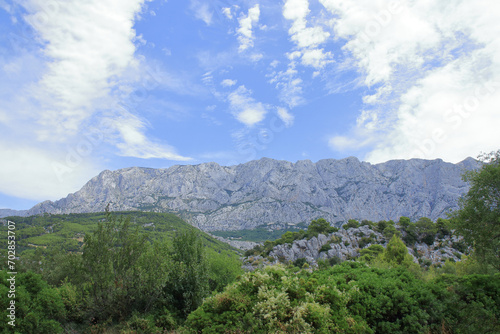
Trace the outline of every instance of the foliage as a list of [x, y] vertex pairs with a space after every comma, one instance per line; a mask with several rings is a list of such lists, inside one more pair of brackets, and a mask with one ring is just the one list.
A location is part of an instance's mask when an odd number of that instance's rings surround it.
[[379, 256], [379, 254], [383, 253], [385, 249], [382, 245], [375, 244], [360, 250], [360, 256], [359, 261], [364, 261], [369, 263]]
[[174, 240], [171, 254], [172, 260], [172, 264], [171, 276], [164, 289], [165, 294], [169, 297], [171, 304], [185, 316], [198, 307], [201, 303], [203, 299], [208, 293], [209, 289], [208, 278], [208, 265], [200, 240], [194, 231], [179, 234]]
[[[16, 230], [17, 252], [22, 254], [21, 259], [23, 261], [31, 256], [35, 250], [39, 250], [43, 256], [55, 250], [55, 252], [81, 252], [85, 235], [90, 234], [96, 231], [99, 223], [106, 222], [107, 217], [105, 212], [99, 213], [59, 214], [51, 214], [22, 217], [7, 217], [8, 220], [15, 222]], [[178, 217], [172, 214], [134, 211], [127, 211], [123, 212], [113, 212], [113, 214], [130, 220], [130, 226], [138, 227], [138, 234], [147, 236], [148, 240], [172, 239], [176, 233], [193, 229], [193, 227]], [[234, 248], [223, 242], [217, 240], [207, 234], [203, 233], [201, 237], [204, 245], [217, 251], [221, 250], [235, 252]], [[6, 238], [0, 238], [0, 253], [6, 249]], [[7, 227], [0, 224], [0, 233], [6, 233]], [[23, 235], [22, 239], [17, 239], [17, 235]]]
[[189, 315], [186, 324], [186, 329], [200, 333], [311, 333], [330, 333], [334, 332], [353, 333], [371, 333], [363, 321], [349, 316], [346, 306], [350, 296], [344, 294], [333, 286], [319, 285], [315, 279], [311, 279], [311, 275], [303, 271], [297, 276], [281, 266], [271, 266], [259, 271], [245, 274], [235, 283], [226, 288], [223, 292], [207, 299], [201, 307]]
[[438, 238], [442, 239], [444, 236], [451, 235], [451, 222], [447, 219], [442, 218], [438, 218], [436, 222], [436, 226], [438, 235]]
[[331, 245], [327, 243], [328, 244], [325, 244], [321, 247], [319, 251], [320, 253], [323, 252], [327, 252], [331, 249]]
[[398, 231], [396, 229], [394, 225], [388, 225], [387, 228], [386, 226], [382, 232], [382, 233], [386, 239], [391, 239], [393, 235], [397, 235], [399, 238], [401, 235], [402, 234]]
[[332, 233], [338, 231], [338, 229], [329, 225], [331, 224], [325, 220], [326, 219], [320, 218], [316, 220], [312, 220], [308, 227], [307, 232], [307, 236], [310, 238], [317, 236], [319, 234], [327, 234]]
[[408, 333], [495, 333], [499, 331], [500, 285], [500, 276], [475, 275], [460, 277], [449, 275], [440, 275], [429, 281], [422, 280], [402, 266], [391, 268], [372, 268], [357, 262], [345, 262], [330, 268], [324, 267], [311, 273], [303, 270], [297, 273], [280, 266], [273, 266], [245, 274], [222, 292], [206, 299], [202, 306], [189, 315], [183, 331], [191, 333]]
[[[47, 282], [42, 279], [42, 276], [31, 272], [15, 274], [15, 289], [10, 289], [11, 281], [7, 281], [12, 277], [7, 272], [2, 270], [0, 273], [0, 306], [4, 312], [4, 318], [0, 323], [0, 329], [2, 333], [9, 333], [12, 328], [18, 333], [32, 333], [49, 334], [62, 333], [63, 329], [60, 322], [64, 320], [66, 316], [65, 307], [62, 299], [57, 289], [50, 287]], [[15, 327], [11, 327], [7, 322], [13, 320], [6, 315], [12, 314], [9, 307], [13, 310], [13, 315], [15, 315]], [[15, 304], [10, 304], [12, 300]]]
[[347, 223], [342, 226], [345, 230], [352, 228], [358, 228], [360, 226], [358, 221], [353, 219], [349, 219]]
[[400, 217], [399, 221], [399, 225], [402, 229], [406, 229], [410, 224], [411, 222], [410, 218], [403, 216], [401, 217]]
[[426, 217], [421, 217], [415, 224], [416, 229], [416, 233], [419, 235], [418, 240], [425, 243], [429, 245], [432, 245], [435, 239], [438, 229], [437, 225], [433, 223], [430, 219]]
[[374, 242], [375, 240], [370, 236], [368, 237], [362, 237], [359, 242], [359, 248], [363, 248], [367, 245]]
[[452, 214], [452, 219], [453, 225], [460, 234], [463, 235], [466, 243], [473, 247], [481, 264], [485, 266], [491, 265], [496, 271], [500, 270], [500, 157], [500, 150], [480, 157], [484, 163], [481, 169], [466, 172], [463, 177], [465, 181], [470, 182], [470, 188], [468, 192], [459, 202], [460, 209]]
[[360, 224], [360, 226], [364, 226], [366, 225], [370, 227], [371, 229], [375, 224], [375, 223], [369, 220], [365, 220], [367, 219], [363, 220], [362, 220]]
[[[58, 232], [63, 231], [69, 222], [79, 221], [85, 226], [96, 226], [86, 234], [78, 252], [70, 252], [60, 244], [50, 244], [48, 248], [40, 247], [24, 250], [18, 263], [18, 271], [32, 275], [41, 274], [53, 287], [51, 293], [57, 295], [59, 306], [65, 314], [56, 319], [32, 306], [26, 298], [21, 301], [33, 311], [23, 321], [35, 324], [37, 329], [22, 331], [28, 333], [61, 333], [63, 323], [65, 330], [100, 332], [111, 326], [117, 326], [128, 332], [158, 333], [176, 328], [189, 312], [196, 308], [211, 291], [220, 291], [242, 273], [241, 263], [232, 248], [212, 238], [181, 221], [172, 220], [179, 233], [174, 234], [172, 230], [164, 229], [165, 223], [158, 220], [162, 215], [125, 214], [118, 217], [108, 212], [107, 215], [62, 215], [67, 220], [54, 224], [53, 217], [45, 214], [38, 219], [28, 218], [29, 223], [39, 224], [48, 221]], [[152, 217], [155, 225], [161, 232], [143, 228], [151, 225], [138, 217]], [[20, 222], [20, 230], [41, 231], [40, 229], [30, 229]], [[25, 296], [23, 286], [19, 285], [19, 296]], [[41, 326], [51, 326], [45, 331]], [[45, 306], [44, 311], [51, 310]], [[18, 314], [27, 313], [20, 310]]]
[[378, 262], [386, 263], [393, 266], [397, 266], [401, 265], [410, 268], [413, 264], [413, 257], [409, 254], [406, 246], [400, 238], [395, 234], [394, 234], [384, 250], [377, 258]]
[[[92, 301], [89, 305], [91, 313], [96, 317], [103, 319], [110, 317], [117, 320], [129, 316], [137, 297], [141, 297], [140, 285], [140, 272], [137, 263], [147, 249], [145, 236], [140, 236], [137, 227], [132, 231], [130, 220], [122, 217], [117, 218], [108, 213], [106, 223], [99, 223], [96, 232], [85, 235], [82, 259], [82, 274], [72, 278], [76, 283], [84, 286], [87, 290]], [[110, 305], [115, 306], [110, 309]]]
[[479, 275], [477, 274], [458, 277], [454, 275], [441, 275], [432, 283], [436, 284], [443, 291], [441, 296], [446, 310], [444, 322], [453, 329], [453, 333], [461, 334], [472, 333], [500, 333], [500, 274], [493, 275]]

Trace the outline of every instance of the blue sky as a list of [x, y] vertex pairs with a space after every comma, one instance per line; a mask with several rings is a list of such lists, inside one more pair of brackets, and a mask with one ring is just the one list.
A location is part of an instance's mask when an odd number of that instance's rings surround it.
[[44, 199], [56, 200], [78, 190], [91, 178], [103, 170], [137, 166], [157, 168], [214, 161], [222, 165], [232, 165], [263, 157], [293, 161], [357, 156], [360, 160], [377, 163], [393, 159], [426, 158], [457, 162], [480, 153], [498, 149], [500, 116], [500, 23], [497, 17], [500, 4], [493, 0], [407, 1], [337, 0], [234, 1], [54, 0], [0, 0], [0, 147], [3, 156], [0, 171], [0, 208], [26, 209]]

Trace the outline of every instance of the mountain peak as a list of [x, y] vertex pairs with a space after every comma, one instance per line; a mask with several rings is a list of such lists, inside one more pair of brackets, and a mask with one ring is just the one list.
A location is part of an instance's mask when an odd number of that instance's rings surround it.
[[279, 228], [322, 217], [333, 223], [343, 222], [348, 219], [395, 220], [404, 215], [416, 219], [424, 216], [434, 219], [445, 216], [450, 209], [457, 209], [457, 199], [468, 190], [468, 186], [461, 178], [464, 169], [478, 168], [479, 163], [471, 158], [457, 164], [446, 163], [441, 160], [396, 160], [374, 165], [359, 161], [355, 156], [339, 160], [324, 159], [314, 163], [309, 160], [301, 160], [294, 163], [266, 158], [228, 167], [212, 162], [195, 165], [178, 165], [163, 169], [132, 167], [113, 171], [105, 170], [91, 180], [79, 191], [55, 202], [45, 201], [28, 210], [28, 215], [46, 212], [61, 213], [71, 213], [103, 211], [108, 203], [113, 202], [112, 210], [138, 210], [176, 213], [188, 221], [204, 230], [222, 230], [252, 228], [263, 225]]

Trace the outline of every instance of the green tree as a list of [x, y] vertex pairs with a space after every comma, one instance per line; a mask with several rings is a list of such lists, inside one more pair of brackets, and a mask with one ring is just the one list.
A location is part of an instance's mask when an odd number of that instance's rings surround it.
[[405, 235], [403, 239], [407, 245], [414, 245], [418, 240], [417, 228], [415, 224], [416, 223], [413, 223], [409, 222], [404, 231], [405, 233]]
[[358, 221], [354, 219], [349, 219], [347, 223], [342, 226], [345, 230], [346, 230], [350, 228], [358, 228], [360, 226]]
[[208, 265], [200, 236], [193, 230], [178, 234], [173, 240], [173, 246], [171, 256], [173, 262], [170, 276], [167, 284], [164, 290], [167, 297], [176, 310], [180, 310], [183, 317], [187, 317], [187, 315], [201, 305], [203, 298], [207, 296], [209, 292], [209, 286]]
[[382, 233], [386, 239], [391, 239], [394, 234], [396, 234], [399, 236], [402, 234], [398, 231], [396, 229], [394, 225], [388, 225], [383, 231]]
[[400, 227], [404, 229], [405, 231], [408, 226], [409, 226], [411, 222], [410, 218], [404, 216], [400, 217], [399, 222]]
[[360, 256], [359, 261], [364, 261], [369, 263], [373, 261], [378, 256], [384, 252], [385, 248], [381, 245], [377, 244], [374, 244], [366, 248], [360, 250]]
[[421, 241], [431, 246], [434, 242], [438, 229], [437, 225], [432, 222], [432, 220], [426, 217], [421, 217], [415, 224], [417, 233], [419, 237], [419, 241]]
[[391, 265], [401, 265], [409, 267], [413, 264], [413, 257], [409, 254], [406, 246], [402, 240], [395, 234], [394, 234], [383, 252], [379, 255], [378, 260]]
[[317, 236], [319, 234], [323, 234], [330, 233], [336, 230], [334, 229], [336, 228], [331, 227], [329, 222], [327, 221], [323, 218], [320, 218], [316, 220], [312, 220], [308, 227], [308, 233], [309, 237]]
[[473, 247], [479, 261], [484, 265], [491, 265], [496, 271], [500, 270], [500, 157], [500, 150], [479, 157], [484, 163], [481, 169], [465, 172], [462, 178], [470, 184], [470, 188], [466, 195], [461, 198], [459, 202], [459, 209], [451, 215], [453, 225], [459, 233], [463, 236], [466, 243]]
[[[0, 333], [32, 333], [49, 334], [62, 333], [63, 329], [60, 323], [65, 320], [66, 315], [65, 308], [61, 296], [56, 288], [50, 287], [47, 282], [42, 279], [41, 275], [30, 272], [20, 273], [15, 276], [15, 280], [3, 269], [0, 273], [0, 306], [3, 310], [3, 318], [0, 324]], [[12, 327], [8, 322], [14, 320], [15, 327]], [[16, 288], [11, 288], [13, 284]]]
[[450, 224], [449, 220], [441, 218], [438, 218], [436, 222], [436, 225], [439, 236], [441, 238], [447, 235], [450, 235], [451, 233], [450, 228]]
[[79, 284], [85, 286], [90, 296], [91, 300], [89, 304], [91, 316], [99, 320], [105, 320], [109, 317], [119, 319], [130, 314], [135, 299], [134, 295], [140, 287], [139, 279], [140, 275], [139, 266], [136, 265], [141, 256], [147, 249], [149, 244], [145, 242], [145, 236], [138, 235], [138, 229], [132, 230], [130, 220], [122, 217], [117, 218], [107, 211], [107, 221], [99, 224], [97, 230], [92, 234], [85, 235], [82, 259], [82, 275], [74, 280]]

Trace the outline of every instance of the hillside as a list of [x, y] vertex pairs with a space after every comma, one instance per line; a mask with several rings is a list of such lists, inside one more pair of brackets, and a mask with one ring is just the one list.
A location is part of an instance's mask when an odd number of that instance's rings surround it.
[[[0, 233], [5, 236], [7, 229], [6, 220], [14, 222], [18, 253], [39, 247], [60, 247], [68, 251], [79, 251], [83, 242], [85, 234], [94, 232], [97, 228], [98, 223], [106, 220], [106, 215], [103, 211], [98, 213], [62, 214], [48, 214], [24, 217], [12, 216], [0, 220]], [[177, 233], [195, 229], [175, 215], [166, 213], [134, 212], [112, 212], [113, 215], [130, 219], [133, 228], [139, 226], [139, 234], [146, 234], [149, 240], [161, 238], [171, 239]], [[207, 234], [201, 233], [202, 239], [204, 245], [216, 251], [236, 251], [232, 247], [225, 243], [215, 239]], [[6, 238], [2, 238], [2, 244], [6, 244]]]
[[343, 222], [349, 219], [396, 220], [403, 215], [415, 219], [425, 216], [434, 220], [457, 208], [457, 200], [468, 188], [461, 178], [463, 171], [477, 168], [480, 163], [471, 158], [457, 164], [446, 163], [441, 160], [397, 160], [375, 165], [360, 161], [355, 158], [321, 160], [316, 163], [306, 160], [294, 163], [264, 158], [239, 165], [227, 167], [212, 163], [196, 165], [175, 166], [165, 169], [140, 168], [136, 167], [111, 171], [107, 170], [92, 179], [79, 191], [55, 202], [48, 201], [38, 204], [28, 211], [29, 215], [44, 213], [78, 213], [102, 211], [109, 202], [114, 211], [135, 210], [175, 213], [191, 224], [205, 231], [251, 229], [268, 224], [271, 228], [280, 228], [322, 217], [333, 223]]
[[448, 259], [454, 262], [461, 261], [463, 255], [469, 252], [461, 237], [453, 233], [450, 221], [440, 218], [436, 223], [425, 217], [415, 222], [411, 222], [407, 217], [403, 217], [398, 223], [391, 221], [380, 221], [376, 223], [366, 220], [359, 222], [351, 220], [340, 228], [331, 227], [323, 218], [312, 222], [307, 229], [295, 232], [289, 231], [276, 240], [268, 241], [245, 252], [244, 267], [248, 270], [279, 263], [286, 264], [306, 263], [316, 267], [320, 261], [327, 261], [332, 264], [355, 259], [362, 259], [366, 254], [373, 255], [383, 250], [394, 235], [401, 237], [413, 262], [418, 263], [423, 266], [443, 266]]

